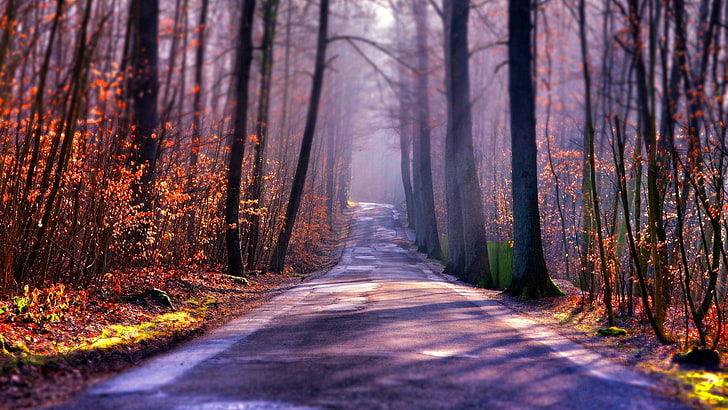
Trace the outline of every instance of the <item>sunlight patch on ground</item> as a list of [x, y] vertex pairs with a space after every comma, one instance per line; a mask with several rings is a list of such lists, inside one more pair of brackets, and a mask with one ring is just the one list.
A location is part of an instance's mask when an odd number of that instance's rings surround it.
[[365, 271], [369, 271], [375, 269], [376, 267], [372, 265], [350, 265], [346, 267], [347, 272], [348, 271], [358, 271], [362, 272]]
[[266, 409], [275, 410], [279, 409], [294, 410], [313, 410], [318, 408], [312, 407], [300, 406], [292, 404], [278, 402], [257, 400], [259, 401], [210, 401], [203, 403], [197, 403], [189, 405], [175, 407], [176, 410], [195, 409], [205, 409], [242, 410], [261, 410]]
[[369, 255], [363, 255], [361, 256], [353, 256], [354, 259], [367, 260], [377, 260], [377, 257]]
[[678, 372], [677, 377], [680, 382], [693, 390], [688, 396], [696, 398], [706, 404], [715, 405], [722, 407], [728, 406], [728, 382], [725, 374], [717, 374], [712, 372], [702, 371], [690, 371], [686, 372]]
[[355, 296], [353, 297], [347, 297], [340, 299], [338, 299], [333, 303], [326, 305], [317, 307], [313, 310], [321, 312], [343, 312], [360, 310], [365, 309], [366, 305], [366, 298], [359, 296]]
[[181, 311], [179, 312], [173, 312], [161, 315], [150, 321], [144, 322], [138, 325], [124, 326], [126, 325], [113, 325], [103, 330], [101, 336], [91, 343], [86, 349], [107, 348], [130, 341], [134, 343], [137, 343], [143, 340], [154, 338], [169, 332], [186, 328], [199, 321], [201, 319], [193, 317], [188, 311]]
[[419, 352], [420, 354], [437, 358], [446, 358], [450, 357], [459, 358], [478, 358], [479, 356], [461, 352], [457, 350], [424, 350]]
[[379, 284], [371, 282], [363, 282], [359, 283], [337, 283], [317, 285], [314, 291], [319, 293], [323, 292], [332, 293], [359, 293], [372, 291], [379, 287]]

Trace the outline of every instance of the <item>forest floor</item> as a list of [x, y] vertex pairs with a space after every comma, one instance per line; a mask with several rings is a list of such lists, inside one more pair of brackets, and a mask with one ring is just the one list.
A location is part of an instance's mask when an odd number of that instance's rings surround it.
[[[161, 288], [169, 295], [173, 308], [166, 307], [150, 293], [125, 294], [76, 292], [57, 287], [43, 293], [31, 292], [0, 303], [0, 408], [26, 408], [48, 406], [61, 401], [101, 380], [137, 364], [146, 358], [169, 349], [249, 311], [299, 283], [318, 274], [254, 275], [245, 281], [214, 271], [188, 271], [169, 275]], [[681, 368], [671, 363], [670, 358], [681, 346], [659, 344], [651, 335], [650, 327], [633, 319], [620, 319], [618, 325], [630, 333], [625, 337], [599, 337], [595, 330], [605, 326], [601, 309], [582, 304], [580, 292], [564, 281], [558, 281], [567, 296], [539, 301], [525, 302], [493, 291], [489, 295], [515, 311], [626, 366], [649, 374], [664, 386], [659, 390], [674, 392], [699, 407], [728, 406], [728, 387], [724, 386], [725, 372]], [[329, 267], [339, 259], [342, 241], [333, 240], [324, 247], [317, 264]], [[338, 238], [346, 237], [340, 232]]]
[[599, 336], [597, 330], [607, 327], [603, 308], [598, 302], [591, 305], [585, 301], [586, 296], [566, 280], [554, 280], [567, 296], [531, 301], [523, 301], [518, 298], [498, 292], [492, 296], [502, 304], [538, 323], [616, 362], [645, 374], [660, 384], [659, 389], [679, 396], [684, 400], [699, 408], [728, 408], [728, 366], [723, 362], [718, 368], [703, 368], [695, 366], [680, 365], [672, 361], [674, 355], [686, 352], [684, 341], [667, 344], [660, 343], [653, 334], [649, 324], [638, 319], [638, 315], [616, 317], [616, 326], [627, 331], [627, 335], [612, 337]]
[[0, 408], [34, 408], [59, 402], [103, 379], [140, 363], [144, 359], [167, 350], [249, 311], [303, 280], [303, 275], [278, 275], [268, 274], [249, 277], [247, 285], [227, 275], [214, 272], [191, 272], [171, 282], [163, 288], [170, 296], [174, 309], [163, 306], [151, 298], [141, 297], [116, 300], [97, 296], [84, 296], [82, 302], [72, 302], [72, 307], [64, 312], [63, 318], [57, 321], [5, 320], [1, 322], [0, 342], [2, 346], [0, 362]]

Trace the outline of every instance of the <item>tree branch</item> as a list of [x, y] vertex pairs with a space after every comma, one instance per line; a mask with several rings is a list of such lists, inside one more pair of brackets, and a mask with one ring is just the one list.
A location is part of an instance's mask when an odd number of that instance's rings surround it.
[[342, 40], [347, 42], [353, 46], [357, 51], [361, 53], [361, 51], [356, 45], [355, 47], [355, 42], [361, 42], [371, 46], [377, 49], [393, 59], [398, 63], [412, 71], [418, 71], [417, 69], [406, 62], [385, 47], [374, 41], [364, 38], [356, 36], [346, 35], [342, 35], [338, 36], [329, 37], [328, 42], [340, 41]]

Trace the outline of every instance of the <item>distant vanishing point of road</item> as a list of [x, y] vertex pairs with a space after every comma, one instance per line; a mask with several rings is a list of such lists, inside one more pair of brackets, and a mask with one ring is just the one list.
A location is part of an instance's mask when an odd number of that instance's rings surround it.
[[342, 261], [326, 274], [294, 288], [235, 321], [177, 349], [101, 383], [57, 408], [76, 409], [537, 409], [653, 409], [688, 408], [682, 402], [653, 390], [649, 380], [522, 318], [488, 297], [488, 292], [449, 281], [411, 247], [394, 207], [362, 203], [356, 209]]

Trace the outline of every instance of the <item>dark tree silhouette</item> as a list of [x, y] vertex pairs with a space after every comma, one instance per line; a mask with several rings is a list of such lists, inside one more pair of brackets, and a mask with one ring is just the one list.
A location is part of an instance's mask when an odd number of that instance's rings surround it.
[[415, 114], [416, 134], [413, 144], [413, 192], [415, 207], [415, 228], [418, 250], [435, 259], [440, 259], [443, 255], [438, 236], [434, 202], [433, 185], [431, 166], [431, 132], [429, 99], [428, 94], [429, 80], [427, 12], [427, 2], [423, 0], [413, 0], [412, 4], [416, 29], [416, 51], [415, 56], [417, 69], [414, 94], [416, 99]]
[[254, 152], [255, 152], [249, 192], [249, 197], [253, 202], [252, 206], [253, 210], [250, 215], [247, 243], [247, 259], [246, 264], [248, 270], [257, 271], [259, 267], [258, 252], [259, 247], [260, 213], [263, 199], [263, 173], [264, 157], [268, 136], [269, 111], [272, 76], [274, 43], [276, 30], [276, 20], [279, 0], [265, 0], [262, 5], [263, 34], [260, 45], [261, 53], [258, 104], [258, 116], [255, 128]]
[[484, 287], [492, 289], [494, 285], [489, 267], [482, 196], [473, 150], [470, 93], [468, 35], [469, 0], [445, 0], [445, 57], [448, 124], [446, 134], [446, 189], [448, 216], [449, 258], [447, 267], [449, 272], [471, 283], [478, 283]]
[[[400, 156], [400, 169], [403, 185], [407, 215], [407, 220], [410, 227], [415, 227], [415, 214], [414, 210], [415, 206], [413, 192], [410, 155], [411, 151], [412, 141], [411, 131], [412, 127], [410, 75], [406, 67], [402, 64], [398, 64], [398, 77], [399, 109], [398, 124]], [[392, 5], [396, 13], [395, 30], [397, 38], [397, 51], [400, 58], [404, 58], [407, 53], [406, 48], [405, 30], [403, 26], [402, 18], [400, 15], [404, 10], [403, 4], [402, 0], [399, 0]]]
[[532, 4], [531, 0], [510, 0], [508, 22], [509, 90], [511, 115], [512, 173], [512, 189], [514, 232], [514, 269], [512, 282], [508, 289], [508, 293], [527, 299], [534, 299], [562, 294], [549, 277], [544, 257], [542, 242], [538, 200], [537, 157], [535, 122], [535, 100], [532, 77], [531, 18]]
[[227, 186], [225, 208], [226, 238], [228, 265], [228, 274], [235, 276], [243, 276], [243, 266], [240, 242], [239, 210], [243, 160], [245, 147], [248, 103], [248, 93], [250, 73], [253, 51], [252, 38], [253, 20], [255, 8], [255, 0], [244, 0], [237, 47], [237, 59], [235, 87], [234, 91], [236, 106], [234, 116], [234, 129], [230, 146], [230, 155], [227, 176]]
[[[187, 189], [190, 193], [194, 193], [194, 182], [198, 171], [199, 153], [201, 146], [202, 113], [204, 108], [202, 103], [203, 87], [203, 73], [205, 54], [205, 37], [207, 21], [207, 13], [209, 5], [209, 0], [202, 0], [198, 24], [197, 43], [195, 58], [193, 109], [191, 144], [189, 163], [189, 172], [187, 180]], [[190, 207], [187, 217], [187, 241], [194, 242], [197, 240], [194, 207]], [[191, 200], [194, 200], [194, 194], [191, 194]]]
[[130, 4], [130, 55], [131, 77], [129, 83], [129, 93], [132, 99], [132, 123], [135, 127], [133, 137], [135, 148], [132, 153], [131, 158], [133, 169], [142, 169], [141, 177], [132, 187], [135, 203], [141, 206], [140, 212], [149, 212], [151, 208], [151, 191], [159, 140], [156, 132], [158, 125], [158, 114], [157, 103], [159, 91], [158, 72], [158, 44], [159, 0], [132, 0]]
[[283, 228], [277, 242], [269, 268], [275, 272], [282, 272], [284, 268], [286, 255], [303, 194], [311, 155], [311, 150], [315, 131], [319, 105], [323, 83], [323, 79], [326, 63], [326, 55], [328, 23], [329, 0], [321, 0], [320, 9], [318, 35], [315, 62], [315, 67], [309, 104], [299, 157], [283, 224]]

